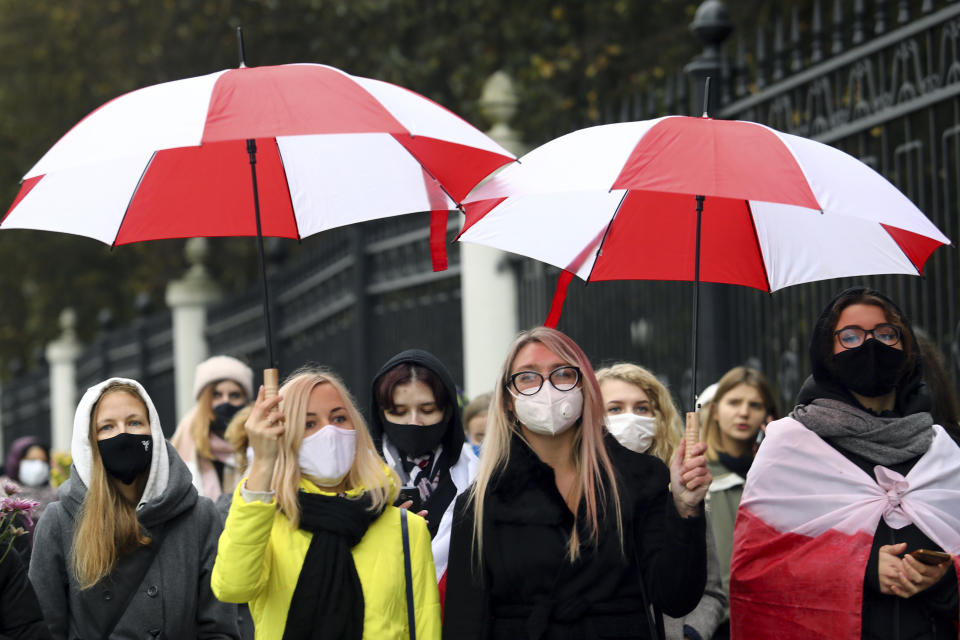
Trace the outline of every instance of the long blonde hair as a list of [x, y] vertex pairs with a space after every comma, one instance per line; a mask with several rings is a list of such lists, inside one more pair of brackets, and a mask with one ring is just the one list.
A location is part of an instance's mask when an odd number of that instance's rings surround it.
[[298, 454], [303, 439], [310, 393], [319, 384], [329, 384], [339, 393], [348, 416], [356, 431], [356, 452], [353, 464], [345, 479], [347, 490], [363, 488], [371, 500], [371, 511], [378, 511], [393, 502], [398, 495], [400, 482], [395, 472], [389, 469], [377, 452], [367, 427], [351, 395], [341, 380], [329, 370], [312, 367], [305, 367], [293, 373], [284, 383], [279, 392], [283, 399], [281, 405], [286, 427], [280, 442], [271, 487], [276, 493], [279, 507], [294, 528], [299, 527], [300, 511], [297, 494], [301, 477]]
[[718, 408], [723, 397], [734, 388], [742, 384], [746, 384], [755, 388], [760, 394], [763, 400], [767, 414], [777, 417], [777, 408], [772, 389], [765, 376], [758, 370], [743, 366], [738, 366], [730, 370], [718, 381], [716, 391], [710, 404], [708, 416], [702, 428], [702, 439], [707, 445], [706, 458], [715, 462], [723, 448], [721, 444], [720, 431], [717, 415]]
[[245, 424], [252, 411], [252, 405], [247, 405], [239, 410], [230, 421], [224, 433], [224, 439], [231, 445], [237, 467], [241, 474], [245, 473], [249, 462], [247, 455], [247, 448], [249, 444], [249, 438], [245, 428]]
[[662, 460], [669, 466], [673, 455], [680, 443], [683, 425], [668, 390], [649, 370], [632, 363], [618, 363], [597, 371], [596, 375], [600, 385], [609, 380], [618, 380], [639, 387], [647, 396], [656, 421], [654, 440], [648, 452]]
[[[595, 546], [599, 541], [599, 523], [601, 509], [613, 508], [621, 550], [623, 542], [620, 502], [615, 470], [604, 445], [603, 408], [598, 384], [591, 365], [583, 351], [571, 338], [556, 330], [545, 327], [537, 327], [519, 335], [514, 341], [502, 366], [488, 413], [486, 432], [477, 475], [467, 500], [474, 510], [473, 541], [477, 560], [482, 559], [484, 507], [488, 489], [495, 483], [496, 477], [505, 467], [509, 458], [512, 438], [516, 434], [523, 438], [518, 421], [511, 408], [512, 397], [507, 391], [511, 369], [519, 351], [528, 344], [539, 343], [570, 364], [579, 367], [582, 375], [583, 413], [575, 429], [573, 453], [578, 476], [577, 490], [585, 502], [589, 536]], [[571, 529], [567, 557], [572, 563], [579, 555], [579, 540], [576, 522]]]
[[144, 404], [144, 414], [148, 416], [148, 408], [136, 387], [126, 383], [113, 382], [105, 387], [91, 409], [88, 435], [91, 447], [91, 465], [90, 482], [77, 519], [71, 549], [71, 565], [80, 588], [84, 590], [94, 586], [114, 570], [119, 557], [150, 543], [150, 539], [142, 528], [137, 518], [136, 505], [127, 501], [108, 478], [100, 455], [96, 434], [96, 417], [99, 406], [104, 397], [111, 393], [118, 392], [128, 393]]

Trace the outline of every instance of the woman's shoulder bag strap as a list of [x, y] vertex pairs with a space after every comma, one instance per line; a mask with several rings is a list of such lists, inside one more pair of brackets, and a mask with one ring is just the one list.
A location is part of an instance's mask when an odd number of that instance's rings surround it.
[[400, 514], [404, 559], [407, 611], [410, 640], [416, 640], [415, 614], [414, 607], [414, 594], [411, 563], [411, 557], [407, 519], [407, 510], [402, 508]]

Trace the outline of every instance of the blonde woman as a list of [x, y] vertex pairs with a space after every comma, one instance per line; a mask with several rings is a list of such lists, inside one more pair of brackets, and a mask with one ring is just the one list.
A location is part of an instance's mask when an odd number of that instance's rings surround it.
[[[221, 539], [212, 581], [214, 593], [225, 602], [249, 602], [258, 639], [287, 638], [400, 639], [410, 637], [400, 510], [392, 506], [399, 489], [398, 479], [378, 455], [368, 431], [347, 390], [337, 377], [325, 370], [305, 369], [290, 376], [276, 398], [266, 399], [261, 388], [245, 428], [254, 453], [247, 479], [237, 487]], [[429, 535], [424, 519], [407, 513], [416, 638], [439, 638], [440, 609]]]
[[87, 390], [76, 411], [71, 450], [74, 461], [70, 479], [60, 488], [60, 501], [51, 503], [37, 526], [29, 574], [53, 638], [161, 637], [166, 638], [237, 638], [236, 607], [216, 600], [209, 585], [216, 549], [216, 537], [221, 527], [212, 502], [197, 495], [188, 469], [164, 438], [154, 405], [141, 385], [132, 379], [112, 378]]
[[[732, 558], [734, 526], [747, 474], [753, 462], [757, 447], [757, 437], [768, 415], [776, 416], [777, 410], [773, 392], [767, 379], [756, 369], [739, 366], [727, 372], [717, 383], [716, 391], [711, 402], [707, 419], [702, 428], [702, 436], [707, 445], [708, 467], [715, 479], [707, 496], [711, 523], [721, 567], [724, 594], [729, 598], [730, 563]], [[721, 637], [727, 637], [729, 623], [726, 619], [720, 629]]]
[[[682, 423], [667, 388], [648, 370], [632, 363], [619, 363], [596, 372], [604, 403], [608, 431], [625, 447], [635, 452], [653, 455], [669, 464], [682, 438]], [[722, 586], [720, 567], [715, 544], [710, 526], [708, 513], [706, 534], [707, 552], [707, 580], [703, 596], [695, 609], [683, 618], [665, 618], [665, 636], [667, 640], [710, 640], [717, 628], [727, 617], [728, 600]]]
[[197, 404], [182, 418], [170, 440], [191, 471], [194, 484], [200, 494], [216, 501], [224, 493], [231, 494], [242, 476], [236, 464], [233, 448], [226, 437], [225, 432], [233, 417], [251, 401], [253, 388], [253, 373], [251, 368], [236, 358], [224, 355], [216, 355], [202, 362], [196, 368], [193, 391]]
[[683, 424], [667, 389], [650, 371], [632, 363], [621, 363], [596, 371], [604, 402], [607, 428], [624, 446], [634, 451], [654, 455], [668, 465], [682, 438]]
[[[635, 454], [605, 435], [603, 406], [599, 386], [586, 355], [568, 336], [543, 326], [521, 334], [511, 346], [494, 391], [478, 474], [472, 489], [458, 500], [451, 543], [443, 633], [448, 638], [540, 638], [596, 636], [653, 638], [654, 624], [643, 603], [649, 603], [674, 616], [683, 616], [695, 607], [704, 589], [706, 559], [702, 500], [710, 481], [701, 444], [695, 446], [691, 460], [683, 462], [684, 444], [680, 445], [669, 469], [655, 457]], [[667, 488], [671, 481], [676, 489], [672, 496]]]

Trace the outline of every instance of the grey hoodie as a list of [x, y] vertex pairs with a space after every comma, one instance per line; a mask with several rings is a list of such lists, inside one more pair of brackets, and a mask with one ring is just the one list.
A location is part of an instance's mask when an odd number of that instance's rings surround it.
[[[136, 381], [112, 378], [89, 389], [79, 403], [75, 418], [72, 451], [74, 462], [70, 479], [60, 488], [60, 502], [50, 504], [37, 526], [29, 575], [54, 638], [87, 639], [106, 637], [111, 621], [119, 619], [110, 637], [137, 638], [238, 638], [235, 605], [218, 602], [211, 592], [209, 581], [222, 526], [211, 500], [197, 496], [189, 470], [163, 436], [155, 408], [146, 392]], [[88, 437], [91, 409], [105, 385], [116, 380], [135, 385], [147, 406], [154, 445], [150, 472], [136, 515], [153, 540], [150, 545], [120, 557], [116, 569], [98, 584], [82, 591], [74, 578], [70, 555], [76, 519], [86, 494], [93, 459]]]

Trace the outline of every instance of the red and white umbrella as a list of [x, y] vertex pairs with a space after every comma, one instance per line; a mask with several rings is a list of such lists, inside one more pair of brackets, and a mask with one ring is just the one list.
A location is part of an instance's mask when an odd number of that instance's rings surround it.
[[515, 157], [461, 118], [423, 96], [393, 84], [350, 75], [332, 67], [314, 64], [288, 65], [234, 69], [147, 87], [118, 97], [91, 113], [58, 141], [24, 177], [21, 190], [0, 224], [0, 229], [38, 229], [83, 235], [114, 245], [164, 238], [242, 236], [299, 238], [350, 223], [418, 211], [433, 211], [431, 239], [435, 268], [445, 268], [446, 216], [481, 179]]
[[654, 120], [603, 125], [577, 131], [542, 145], [477, 188], [465, 201], [466, 221], [459, 240], [487, 245], [540, 260], [565, 270], [547, 324], [556, 326], [566, 286], [575, 275], [587, 281], [638, 279], [703, 281], [744, 285], [770, 292], [797, 283], [847, 276], [894, 273], [918, 275], [934, 249], [950, 242], [906, 196], [870, 167], [836, 148], [749, 122], [670, 116]]
[[256, 140], [258, 186], [264, 236], [299, 238], [354, 222], [418, 211], [452, 209], [484, 177], [514, 156], [461, 118], [421, 95], [387, 82], [353, 76], [332, 67], [313, 64], [288, 65], [234, 69], [147, 87], [116, 98], [95, 110], [58, 141], [24, 177], [23, 185], [0, 227], [50, 230], [84, 235], [112, 245], [164, 238], [256, 235], [247, 140]]

